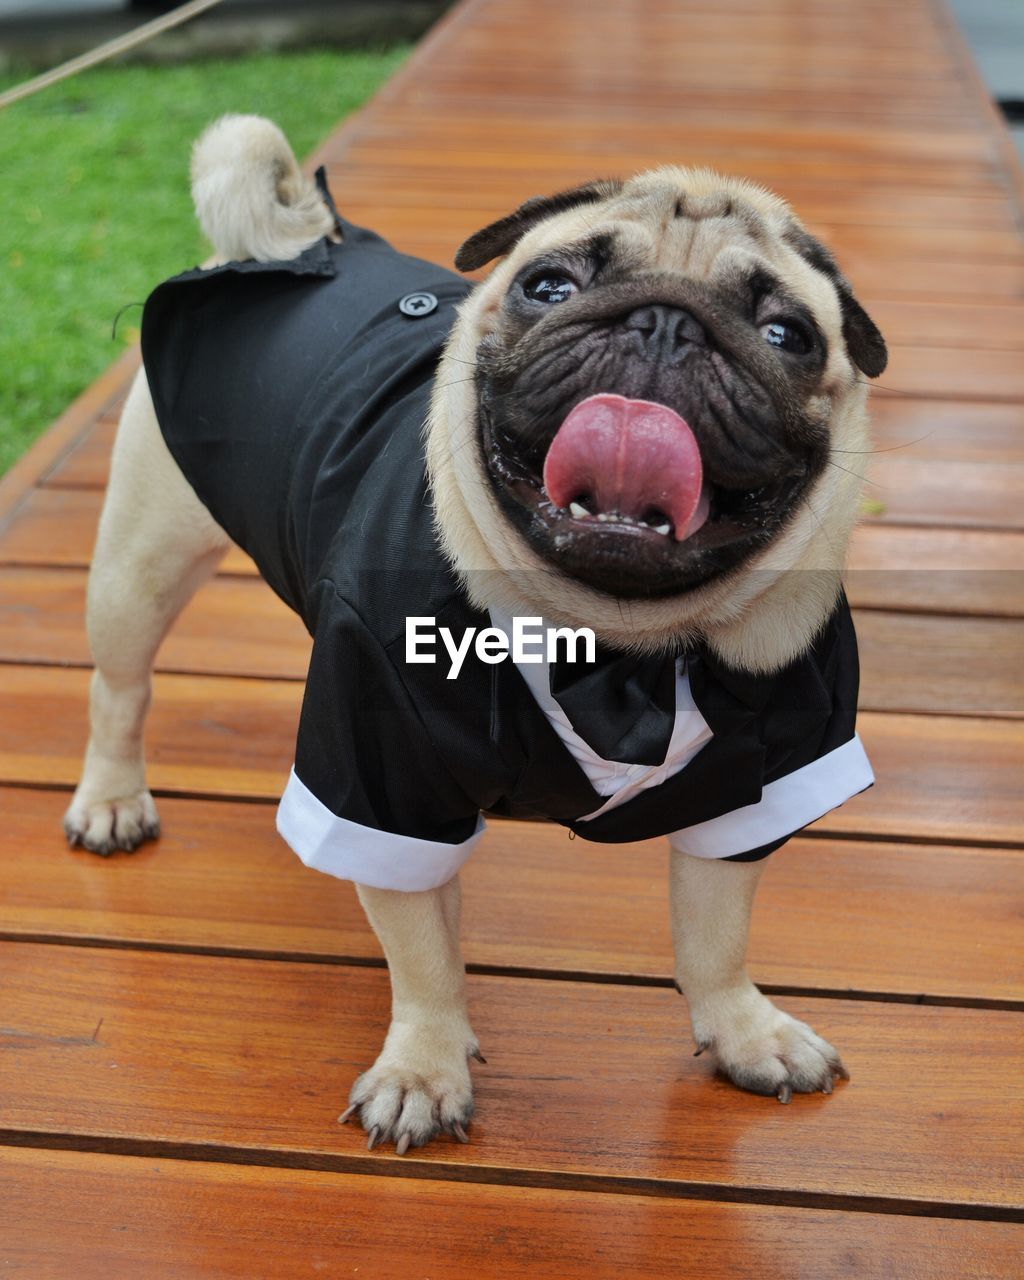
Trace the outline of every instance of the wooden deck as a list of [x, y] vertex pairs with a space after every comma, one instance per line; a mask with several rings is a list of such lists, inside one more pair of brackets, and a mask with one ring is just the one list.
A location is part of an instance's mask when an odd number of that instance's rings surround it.
[[303, 869], [273, 833], [273, 806], [288, 771], [307, 652], [305, 635], [238, 553], [190, 607], [161, 654], [148, 742], [166, 833], [158, 844], [105, 862], [64, 848], [59, 825], [84, 745], [88, 656], [81, 621], [86, 572], [115, 420], [135, 358], [127, 357], [86, 393], [0, 485], [0, 1271], [31, 1277], [485, 1277], [1010, 1277], [1022, 1274], [1022, 948], [1024, 713], [1024, 244], [1017, 164], [952, 25], [932, 0], [620, 0], [466, 0], [445, 19], [376, 101], [320, 148], [342, 210], [411, 251], [449, 263], [460, 238], [532, 193], [667, 161], [712, 165], [777, 188], [834, 248], [892, 344], [892, 365], [876, 395], [875, 512], [857, 533], [850, 582], [864, 654], [863, 734], [880, 782], [774, 858], [755, 911], [752, 976], [840, 1047], [853, 1079], [833, 1096], [796, 1096], [788, 1107], [732, 1089], [693, 1056], [682, 1007], [672, 990], [662, 847], [585, 848], [554, 827], [497, 822], [464, 876], [471, 1007], [489, 1065], [474, 1070], [479, 1108], [469, 1147], [444, 1139], [400, 1159], [334, 1123], [353, 1076], [372, 1060], [386, 1025], [389, 993], [380, 955], [349, 886]]

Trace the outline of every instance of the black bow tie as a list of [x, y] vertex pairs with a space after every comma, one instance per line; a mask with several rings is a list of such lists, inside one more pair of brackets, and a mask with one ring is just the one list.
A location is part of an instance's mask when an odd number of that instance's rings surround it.
[[664, 763], [675, 722], [675, 693], [676, 661], [673, 656], [641, 656], [598, 650], [594, 663], [552, 663], [549, 668], [549, 686], [551, 694], [565, 712], [574, 730], [605, 760], [652, 765]]
[[[664, 763], [675, 722], [676, 655], [640, 656], [599, 649], [594, 663], [552, 663], [549, 668], [549, 690], [568, 717], [574, 731], [606, 761], [652, 765]], [[687, 656], [687, 668], [693, 701], [716, 737], [733, 732], [764, 708], [773, 684], [772, 677], [747, 675], [727, 668], [702, 649]]]

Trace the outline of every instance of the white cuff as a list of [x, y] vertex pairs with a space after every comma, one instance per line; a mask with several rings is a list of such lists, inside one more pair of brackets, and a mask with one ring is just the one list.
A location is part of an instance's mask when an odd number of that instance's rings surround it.
[[855, 736], [841, 746], [794, 772], [765, 785], [759, 801], [724, 815], [673, 833], [668, 838], [673, 848], [698, 857], [721, 858], [753, 850], [797, 832], [874, 783], [874, 775], [859, 738]]
[[335, 815], [299, 779], [293, 767], [277, 811], [277, 831], [305, 865], [333, 876], [376, 888], [410, 891], [430, 890], [447, 883], [466, 861], [483, 833], [486, 823], [480, 814], [476, 830], [467, 840], [455, 845], [396, 834], [370, 828]]

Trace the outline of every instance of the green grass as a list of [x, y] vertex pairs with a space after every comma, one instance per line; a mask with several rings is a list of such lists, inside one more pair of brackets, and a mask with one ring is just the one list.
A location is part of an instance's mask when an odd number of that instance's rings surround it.
[[[5, 195], [0, 238], [0, 475], [68, 404], [138, 335], [140, 308], [126, 310], [112, 339], [113, 319], [126, 304], [141, 303], [158, 281], [200, 262], [209, 253], [195, 223], [187, 182], [191, 142], [208, 122], [227, 111], [258, 112], [280, 123], [300, 158], [390, 75], [407, 51], [401, 47], [382, 53], [324, 51], [252, 56], [163, 67], [97, 68], [0, 113], [0, 172]], [[4, 76], [3, 88], [24, 77]]]

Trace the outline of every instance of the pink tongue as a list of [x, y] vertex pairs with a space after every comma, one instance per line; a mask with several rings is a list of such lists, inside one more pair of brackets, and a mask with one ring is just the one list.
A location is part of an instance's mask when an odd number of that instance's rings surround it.
[[612, 394], [597, 394], [574, 406], [553, 438], [545, 461], [543, 479], [547, 494], [555, 505], [563, 509], [583, 497], [593, 515], [612, 512], [638, 519], [649, 518], [654, 511], [671, 518], [676, 540], [682, 540], [703, 523], [698, 512], [702, 486], [702, 465], [697, 441], [687, 423], [671, 409], [652, 402], [628, 399]]

